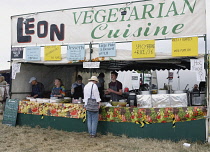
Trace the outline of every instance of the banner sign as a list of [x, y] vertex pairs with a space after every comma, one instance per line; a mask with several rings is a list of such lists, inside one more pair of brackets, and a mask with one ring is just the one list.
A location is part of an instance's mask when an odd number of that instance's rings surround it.
[[11, 51], [11, 59], [22, 59], [23, 57], [23, 47], [13, 47]]
[[100, 68], [100, 62], [83, 62], [83, 68]]
[[184, 38], [173, 38], [172, 41], [172, 56], [176, 57], [179, 56], [198, 56], [198, 37], [188, 37]]
[[50, 60], [48, 61], [53, 60], [61, 60], [61, 46], [57, 45], [58, 46], [45, 46], [44, 49], [44, 59], [45, 61]]
[[76, 60], [84, 60], [85, 58], [85, 45], [68, 45], [67, 48], [67, 59], [71, 61]]
[[132, 58], [151, 58], [155, 57], [155, 40], [145, 40], [143, 41], [133, 41], [132, 44]]
[[29, 45], [57, 45], [73, 43], [82, 43], [97, 42], [101, 43], [107, 42], [132, 41], [171, 38], [196, 35], [202, 35], [206, 34], [206, 9], [205, 0], [151, 0], [147, 1], [142, 1], [120, 4], [90, 7], [73, 9], [69, 9], [38, 13], [13, 16], [12, 19], [12, 46]]
[[35, 47], [26, 47], [26, 61], [40, 61], [41, 60], [40, 55], [41, 57], [41, 47], [37, 46]]
[[191, 71], [195, 71], [197, 76], [197, 81], [205, 81], [205, 74], [204, 63], [204, 59], [190, 59], [191, 65]]
[[114, 43], [100, 43], [99, 46], [99, 57], [111, 57], [116, 56], [116, 44]]

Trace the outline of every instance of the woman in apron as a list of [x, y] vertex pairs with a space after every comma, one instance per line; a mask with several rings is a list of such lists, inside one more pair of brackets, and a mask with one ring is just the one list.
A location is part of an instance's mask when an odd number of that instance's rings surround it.
[[77, 77], [77, 81], [76, 82], [72, 84], [71, 93], [72, 93], [72, 97], [75, 99], [79, 99], [81, 96], [82, 100], [84, 97], [83, 93], [84, 87], [85, 86], [82, 82], [82, 78], [79, 74]]

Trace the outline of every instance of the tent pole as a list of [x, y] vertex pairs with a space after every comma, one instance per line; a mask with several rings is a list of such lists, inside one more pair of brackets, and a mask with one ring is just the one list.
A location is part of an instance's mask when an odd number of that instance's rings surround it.
[[209, 129], [210, 125], [209, 121], [210, 117], [210, 111], [209, 96], [209, 72], [208, 67], [209, 69], [209, 65], [208, 61], [209, 62], [208, 58], [207, 45], [207, 36], [205, 33], [204, 37], [205, 45], [205, 49], [204, 64], [205, 69], [206, 77], [205, 75], [206, 83], [206, 101], [205, 99], [207, 107], [207, 111], [206, 126], [206, 141], [208, 141], [209, 135]]
[[[92, 62], [92, 56], [91, 56], [93, 52], [92, 44], [91, 41], [89, 45], [90, 53], [90, 62]], [[90, 78], [92, 75], [92, 68], [89, 69], [90, 73]]]

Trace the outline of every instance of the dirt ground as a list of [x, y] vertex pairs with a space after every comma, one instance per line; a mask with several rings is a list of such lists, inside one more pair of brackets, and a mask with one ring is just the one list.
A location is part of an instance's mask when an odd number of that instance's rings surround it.
[[[4, 125], [0, 122], [0, 152], [100, 152], [160, 152], [210, 152], [210, 145], [206, 143], [204, 144], [195, 143], [191, 143], [191, 146], [189, 148], [183, 147], [183, 143], [188, 141], [181, 141], [176, 143], [171, 141], [162, 141], [151, 139], [146, 139], [128, 138], [125, 136], [114, 136], [110, 134], [106, 135], [101, 135], [96, 138], [90, 138], [87, 133], [83, 132], [83, 133], [68, 132], [55, 130], [50, 128], [44, 129], [39, 127], [33, 128], [25, 126], [23, 127], [21, 126], [11, 127]], [[0, 121], [2, 121], [2, 115], [0, 115]]]

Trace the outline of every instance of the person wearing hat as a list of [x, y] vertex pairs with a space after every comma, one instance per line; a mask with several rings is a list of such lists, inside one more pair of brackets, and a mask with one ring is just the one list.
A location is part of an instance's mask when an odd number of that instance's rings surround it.
[[114, 71], [112, 72], [111, 73], [111, 82], [109, 83], [109, 87], [106, 91], [105, 93], [108, 94], [112, 95], [111, 96], [111, 100], [114, 101], [120, 101], [118, 100], [122, 99], [122, 83], [120, 81], [116, 80], [118, 75], [118, 73]]
[[30, 84], [31, 82], [32, 87], [32, 91], [30, 96], [36, 98], [43, 98], [44, 90], [44, 86], [41, 82], [37, 82], [37, 79], [35, 77], [31, 77], [29, 81]]
[[[84, 90], [84, 100], [83, 100], [85, 103], [85, 107], [87, 106], [88, 98], [92, 97], [92, 99], [95, 99], [98, 104], [98, 110], [100, 107], [100, 103], [101, 99], [100, 97], [98, 88], [96, 84], [98, 83], [98, 78], [96, 76], [92, 76], [89, 80], [88, 78], [89, 82], [85, 85]], [[96, 137], [97, 127], [98, 123], [99, 111], [88, 111], [87, 109], [87, 119], [88, 131], [90, 135], [90, 137]], [[91, 93], [92, 91], [92, 95], [91, 97]]]
[[75, 99], [79, 99], [81, 96], [82, 100], [84, 98], [83, 94], [84, 86], [85, 86], [82, 82], [82, 76], [78, 75], [77, 78], [76, 82], [72, 84], [71, 91], [72, 97]]

